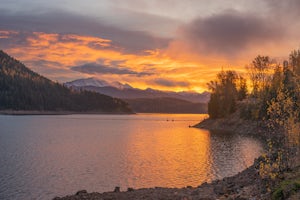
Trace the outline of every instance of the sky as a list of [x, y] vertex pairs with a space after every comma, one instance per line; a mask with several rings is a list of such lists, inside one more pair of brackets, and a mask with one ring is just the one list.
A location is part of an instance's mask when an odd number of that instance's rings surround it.
[[258, 55], [264, 55], [269, 56], [278, 62], [288, 58], [289, 52], [300, 47], [300, 0], [294, 0], [184, 0], [67, 0], [0, 0], [0, 48], [22, 62], [28, 67], [44, 76], [61, 83], [81, 78], [95, 77], [109, 82], [118, 81], [142, 89], [149, 88], [172, 91], [193, 91], [202, 92], [206, 90], [206, 83], [213, 79], [220, 70], [235, 70], [246, 77], [245, 67]]

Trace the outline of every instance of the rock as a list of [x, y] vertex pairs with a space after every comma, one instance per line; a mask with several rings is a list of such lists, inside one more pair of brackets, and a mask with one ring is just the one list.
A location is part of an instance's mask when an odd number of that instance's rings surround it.
[[201, 185], [197, 187], [202, 187], [203, 186], [204, 187], [208, 185], [208, 184], [209, 183], [205, 182]]
[[116, 186], [114, 190], [114, 192], [120, 192], [120, 187]]
[[[114, 191], [119, 193], [105, 192], [101, 194], [99, 193], [95, 193], [85, 194], [80, 191], [75, 194], [83, 194], [85, 195], [76, 196], [76, 195], [59, 198], [55, 198], [54, 200], [65, 200], [94, 199], [111, 199], [109, 200], [118, 199], [135, 199], [133, 200], [141, 199], [148, 200], [161, 199], [190, 200], [194, 199], [201, 200], [211, 200], [215, 199], [234, 200], [247, 200], [271, 199], [271, 193], [266, 191], [266, 185], [269, 180], [262, 180], [256, 173], [253, 167], [247, 169], [235, 176], [218, 181], [214, 181], [214, 184], [210, 183], [203, 183], [201, 187], [193, 188], [191, 186], [187, 186], [181, 189], [177, 188], [164, 188], [160, 187], [139, 189], [128, 188], [127, 192], [120, 192], [120, 188], [121, 187], [116, 187]], [[297, 172], [294, 171], [284, 176], [285, 182], [291, 178], [295, 179], [300, 176], [300, 165]], [[282, 195], [286, 197], [290, 196], [294, 190], [292, 186], [288, 186], [284, 184]], [[300, 190], [297, 196], [293, 199], [299, 199]]]
[[77, 191], [75, 195], [87, 194], [87, 190], [79, 190], [81, 191]]
[[194, 196], [199, 195], [199, 191], [198, 190], [194, 190], [194, 192], [193, 190], [191, 194]]
[[233, 188], [235, 185], [235, 183], [231, 182], [227, 182], [227, 187], [229, 188]]
[[214, 192], [218, 195], [224, 195], [225, 193], [223, 186], [216, 185], [214, 188]]
[[193, 187], [192, 186], [188, 186], [185, 188], [189, 189], [193, 189]]
[[241, 197], [239, 196], [234, 199], [238, 200], [247, 200], [247, 198]]

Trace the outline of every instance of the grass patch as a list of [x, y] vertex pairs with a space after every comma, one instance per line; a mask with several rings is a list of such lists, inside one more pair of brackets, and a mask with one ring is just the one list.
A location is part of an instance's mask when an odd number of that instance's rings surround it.
[[300, 191], [300, 179], [295, 179], [297, 180], [290, 180], [282, 181], [279, 186], [275, 190], [272, 194], [272, 199], [275, 200], [280, 200], [285, 199], [297, 192], [299, 189]]

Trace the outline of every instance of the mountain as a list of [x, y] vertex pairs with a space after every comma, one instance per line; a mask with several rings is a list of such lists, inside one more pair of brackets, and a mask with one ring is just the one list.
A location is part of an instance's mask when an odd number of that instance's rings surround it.
[[124, 99], [125, 101], [129, 103], [130, 107], [132, 108], [134, 112], [145, 113], [207, 113], [207, 104], [205, 103], [194, 103], [187, 101], [179, 99], [165, 97], [163, 98], [150, 98], [128, 99]]
[[155, 90], [150, 88], [143, 90], [134, 88], [128, 84], [123, 84], [119, 82], [108, 83], [108, 82], [94, 78], [89, 78], [85, 79], [80, 79], [65, 83], [64, 85], [70, 88], [76, 89], [78, 90], [82, 89], [99, 93], [122, 99], [126, 99], [155, 98], [166, 98], [164, 97], [178, 99], [189, 101], [195, 103], [207, 103], [210, 97], [210, 93], [206, 92], [201, 93], [189, 92], [177, 92], [165, 91]]
[[[89, 91], [82, 91], [72, 90], [58, 83], [52, 81], [32, 71], [23, 64], [17, 60], [0, 50], [0, 110], [25, 110], [48, 111], [63, 111], [86, 112], [123, 112], [127, 113], [132, 111], [128, 108], [128, 104], [122, 100], [105, 95]], [[99, 83], [98, 87], [104, 85], [105, 83], [101, 85]]]
[[72, 86], [77, 87], [88, 86], [103, 87], [110, 86], [110, 85], [107, 81], [95, 79], [96, 78], [89, 78], [85, 79], [79, 79], [75, 81], [68, 83], [63, 84], [68, 87]]

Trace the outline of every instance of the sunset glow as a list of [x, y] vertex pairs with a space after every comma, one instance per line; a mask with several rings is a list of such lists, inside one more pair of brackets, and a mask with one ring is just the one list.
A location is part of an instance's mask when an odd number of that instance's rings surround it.
[[299, 184], [300, 165], [300, 124], [300, 0], [116, 0], [0, 0], [0, 195], [0, 199], [51, 199], [55, 200], [132, 199], [296, 199], [300, 196]]
[[[79, 9], [83, 4], [76, 0], [72, 9], [65, 7], [58, 10], [55, 5], [50, 3], [40, 4], [30, 0], [25, 0], [35, 9], [40, 8], [41, 12], [38, 16], [27, 10], [21, 10], [21, 6], [13, 5], [6, 1], [2, 4], [2, 9], [0, 27], [0, 47], [7, 52], [20, 60], [33, 70], [51, 79], [62, 83], [76, 79], [90, 77], [96, 77], [100, 79], [117, 81], [130, 84], [134, 87], [143, 89], [150, 88], [177, 91], [193, 91], [202, 92], [207, 90], [206, 83], [214, 77], [216, 73], [222, 69], [233, 69], [242, 74], [246, 73], [244, 68], [257, 54], [267, 54], [281, 62], [291, 50], [296, 48], [299, 43], [298, 38], [295, 33], [300, 27], [299, 22], [294, 20], [293, 9], [286, 13], [284, 11], [292, 8], [291, 4], [286, 4], [280, 1], [274, 6], [271, 1], [255, 2], [242, 1], [238, 7], [232, 0], [227, 5], [213, 3], [207, 4], [203, 1], [191, 1], [189, 5], [185, 5], [183, 13], [190, 13], [186, 16], [173, 12], [182, 8], [176, 6], [172, 9], [168, 8], [168, 4], [157, 1], [127, 1], [101, 1], [101, 2], [89, 0], [84, 7], [90, 8], [91, 12]], [[273, 20], [275, 9], [279, 18], [288, 20], [296, 25], [289, 26], [282, 20]], [[104, 12], [100, 14], [95, 12], [95, 8]], [[66, 5], [72, 1], [65, 1]], [[260, 4], [259, 10], [255, 7]], [[20, 11], [18, 15], [16, 11]]]

